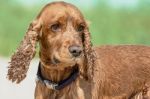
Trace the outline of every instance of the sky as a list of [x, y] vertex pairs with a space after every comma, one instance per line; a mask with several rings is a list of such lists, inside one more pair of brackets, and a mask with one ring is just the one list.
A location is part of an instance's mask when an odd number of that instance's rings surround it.
[[[140, 0], [61, 0], [63, 1], [72, 3], [80, 6], [88, 8], [93, 6], [96, 5], [96, 4], [104, 1], [108, 3], [108, 5], [109, 5], [116, 8], [127, 7], [136, 7], [138, 5], [139, 1]], [[28, 5], [31, 6], [29, 5], [39, 4], [48, 3], [54, 1], [61, 1], [59, 0], [18, 0], [17, 1], [22, 3], [23, 4]]]
[[62, 1], [69, 2], [74, 4], [78, 4], [84, 6], [89, 6], [95, 4], [96, 4], [97, 1], [100, 1], [98, 0], [16, 0], [19, 2], [30, 5], [37, 3], [37, 4], [40, 3], [38, 4], [44, 3], [48, 3], [54, 1]]
[[123, 7], [136, 7], [138, 5], [139, 1], [140, 0], [109, 0], [108, 3], [109, 4], [114, 7], [118, 8]]

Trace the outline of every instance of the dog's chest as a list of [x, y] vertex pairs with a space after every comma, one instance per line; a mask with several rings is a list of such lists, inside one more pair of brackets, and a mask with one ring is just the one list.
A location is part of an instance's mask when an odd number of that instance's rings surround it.
[[51, 99], [85, 99], [84, 92], [80, 87], [72, 87], [67, 90], [64, 90], [60, 92], [53, 94], [55, 96], [52, 98], [48, 98]]
[[48, 98], [45, 99], [81, 99], [75, 92], [74, 94], [71, 90], [70, 92], [66, 91], [67, 92], [55, 92], [52, 94], [50, 94]]

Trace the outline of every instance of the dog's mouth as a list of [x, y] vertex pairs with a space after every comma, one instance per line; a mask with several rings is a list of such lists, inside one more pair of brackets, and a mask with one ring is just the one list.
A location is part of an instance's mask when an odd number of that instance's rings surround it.
[[[61, 67], [68, 67], [69, 66], [70, 67], [74, 66], [74, 65], [79, 63], [80, 59], [80, 57], [71, 57], [69, 58], [61, 57], [57, 54], [56, 54], [51, 57], [51, 62], [54, 66], [55, 64], [57, 68], [59, 66], [61, 65]], [[63, 65], [64, 66], [62, 66], [62, 65]]]
[[58, 59], [54, 56], [52, 59], [52, 64], [56, 64], [55, 65], [61, 62], [60, 61], [59, 59]]

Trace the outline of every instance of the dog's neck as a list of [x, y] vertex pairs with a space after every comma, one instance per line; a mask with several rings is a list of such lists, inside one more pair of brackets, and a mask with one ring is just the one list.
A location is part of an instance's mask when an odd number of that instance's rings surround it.
[[[41, 75], [46, 79], [53, 81], [53, 82], [57, 83], [69, 77], [75, 68], [78, 68], [74, 66], [72, 67], [67, 67], [63, 69], [59, 69], [59, 66], [58, 69], [52, 69], [54, 68], [50, 69], [52, 68], [48, 68], [52, 66], [48, 66], [48, 67], [43, 65], [42, 63], [41, 65]], [[53, 67], [53, 64], [52, 65]]]
[[[43, 84], [39, 82], [37, 84], [36, 91], [37, 97], [43, 97], [39, 99], [80, 99], [78, 98], [82, 96], [83, 98], [83, 93], [79, 87], [78, 79], [77, 79], [70, 84], [62, 89], [58, 90], [51, 89], [47, 87]], [[69, 77], [72, 73], [76, 67], [75, 66], [66, 68], [63, 70], [46, 68], [48, 67], [41, 65], [41, 70], [40, 68], [41, 74], [44, 78], [52, 81], [56, 83], [57, 83]], [[40, 98], [35, 98], [38, 99]]]

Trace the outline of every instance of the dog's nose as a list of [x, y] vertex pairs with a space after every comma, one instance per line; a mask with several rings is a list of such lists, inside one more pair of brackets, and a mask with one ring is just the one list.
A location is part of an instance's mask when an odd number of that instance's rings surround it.
[[69, 47], [69, 52], [75, 57], [81, 56], [80, 55], [82, 51], [82, 48], [80, 46], [74, 45]]

